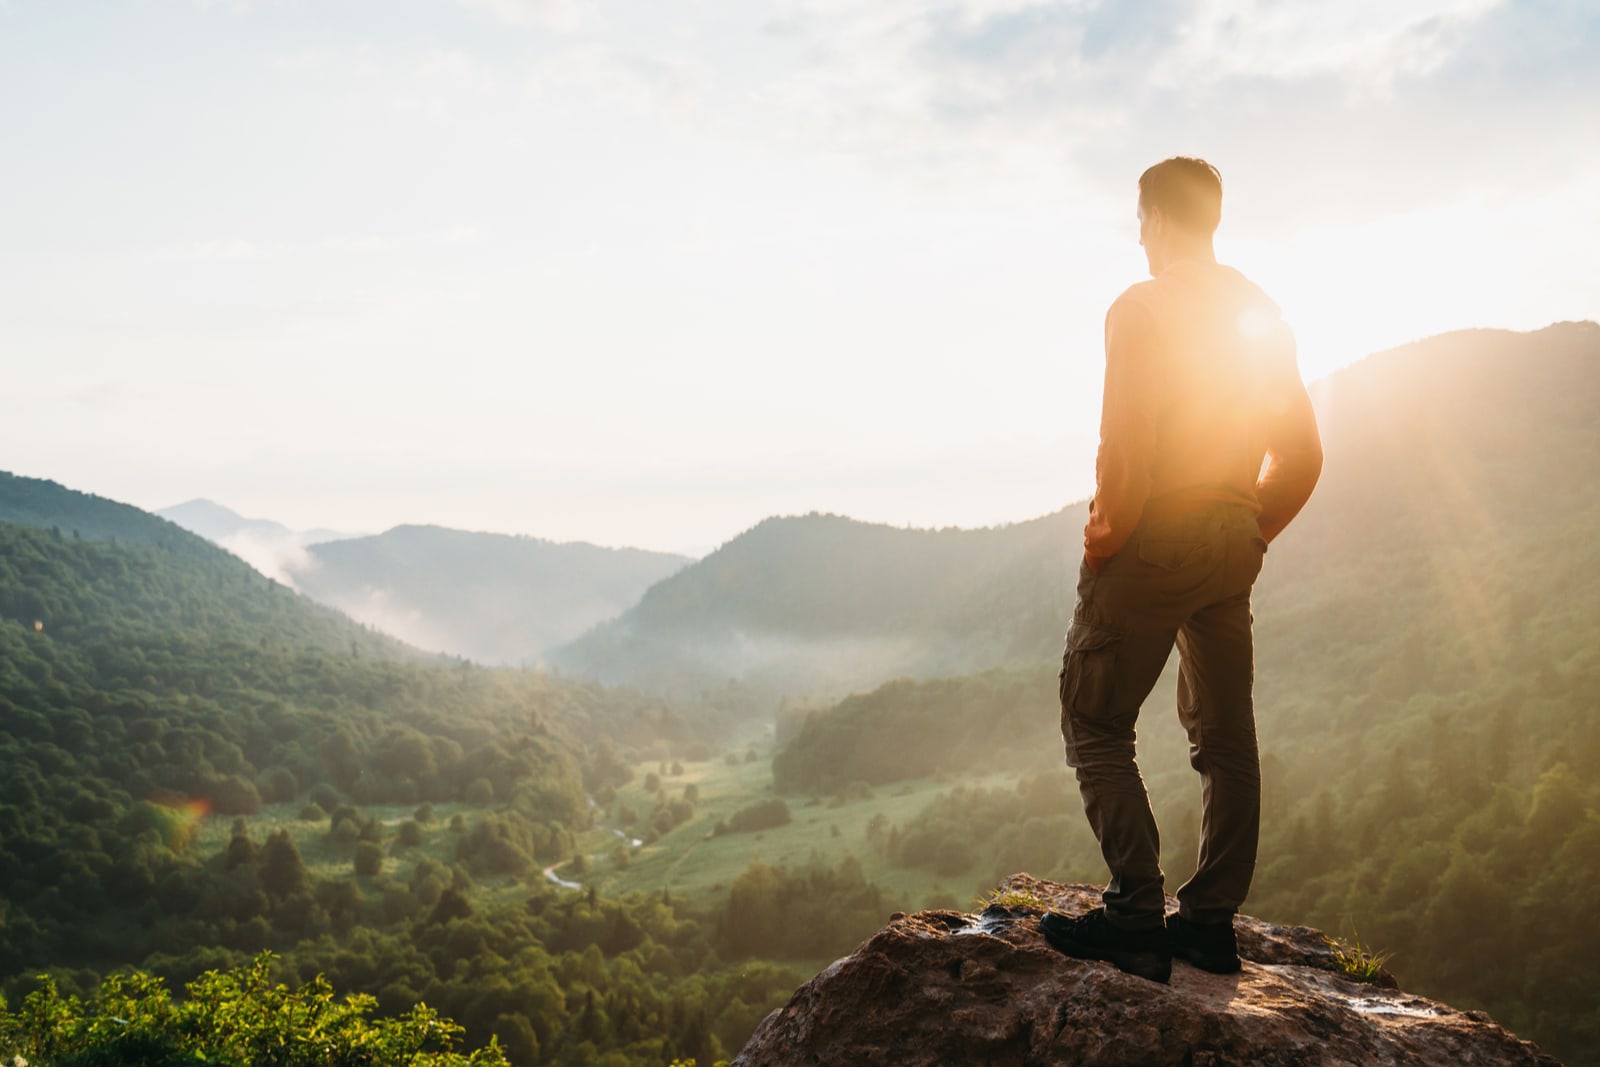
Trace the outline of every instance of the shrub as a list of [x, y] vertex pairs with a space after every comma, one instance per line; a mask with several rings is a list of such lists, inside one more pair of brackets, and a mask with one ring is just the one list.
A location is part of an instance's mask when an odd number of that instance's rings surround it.
[[383, 861], [383, 852], [381, 847], [375, 843], [363, 841], [357, 844], [354, 855], [353, 866], [356, 874], [362, 876], [375, 876], [381, 873]]
[[790, 809], [782, 799], [770, 799], [752, 805], [738, 811], [726, 822], [726, 830], [734, 833], [759, 831], [784, 825], [791, 821]]
[[320, 975], [296, 990], [270, 981], [272, 954], [262, 952], [252, 963], [224, 972], [208, 971], [187, 985], [187, 999], [175, 1003], [160, 977], [141, 972], [108, 977], [88, 1000], [62, 995], [48, 976], [14, 1014], [0, 999], [0, 1055], [16, 1063], [304, 1065], [388, 1064], [397, 1065], [506, 1065], [497, 1041], [466, 1055], [453, 1051], [465, 1029], [420, 1003], [398, 1018], [369, 1020], [377, 999], [363, 993], [337, 1000], [332, 986]]

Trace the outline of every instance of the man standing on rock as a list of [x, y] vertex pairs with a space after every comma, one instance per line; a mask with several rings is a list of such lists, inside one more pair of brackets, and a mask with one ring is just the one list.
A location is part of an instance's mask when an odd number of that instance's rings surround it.
[[[1203, 160], [1181, 157], [1153, 165], [1139, 179], [1138, 219], [1152, 280], [1130, 286], [1111, 306], [1105, 324], [1106, 365], [1101, 440], [1074, 613], [1060, 677], [1061, 722], [1068, 764], [1075, 769], [1084, 808], [1111, 874], [1101, 907], [1077, 919], [1047, 912], [1041, 932], [1059, 950], [1075, 957], [1110, 961], [1124, 971], [1165, 983], [1174, 955], [1215, 973], [1240, 969], [1232, 921], [1252, 882], [1259, 833], [1260, 779], [1252, 700], [1253, 670], [1250, 594], [1268, 546], [1304, 506], [1321, 472], [1322, 454], [1313, 408], [1297, 370], [1293, 337], [1273, 301], [1239, 272], [1216, 262], [1212, 238], [1221, 216], [1221, 175]], [[1135, 759], [1135, 722], [1175, 643], [1179, 651], [1178, 714], [1190, 740], [1190, 763], [1202, 776], [1203, 810], [1198, 869], [1177, 892], [1179, 911], [1166, 918], [1157, 827]]]

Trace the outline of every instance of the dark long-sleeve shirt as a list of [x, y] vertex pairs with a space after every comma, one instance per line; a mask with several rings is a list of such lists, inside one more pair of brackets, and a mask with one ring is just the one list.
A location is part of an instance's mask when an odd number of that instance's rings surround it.
[[1085, 534], [1085, 552], [1094, 566], [1120, 551], [1141, 519], [1182, 515], [1226, 501], [1255, 508], [1263, 535], [1270, 542], [1305, 505], [1321, 472], [1322, 450], [1313, 408], [1296, 366], [1294, 338], [1274, 302], [1234, 269], [1201, 260], [1182, 260], [1155, 278], [1132, 286], [1109, 308], [1105, 329], [1106, 371], [1096, 489]]

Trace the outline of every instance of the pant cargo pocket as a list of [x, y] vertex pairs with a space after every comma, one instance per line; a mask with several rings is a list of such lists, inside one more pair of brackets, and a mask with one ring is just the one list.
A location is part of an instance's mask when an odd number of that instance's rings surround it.
[[1115, 692], [1116, 651], [1122, 637], [1103, 626], [1075, 619], [1068, 632], [1059, 685], [1061, 708], [1061, 727], [1069, 761], [1075, 763], [1074, 722], [1104, 723], [1111, 715]]

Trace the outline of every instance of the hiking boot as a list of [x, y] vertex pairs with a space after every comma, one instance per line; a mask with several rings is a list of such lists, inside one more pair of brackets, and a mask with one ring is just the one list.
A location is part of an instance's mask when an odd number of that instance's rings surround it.
[[1080, 917], [1072, 918], [1049, 912], [1042, 915], [1039, 926], [1041, 933], [1054, 948], [1071, 957], [1111, 962], [1123, 972], [1161, 983], [1169, 982], [1172, 960], [1165, 929], [1158, 927], [1147, 930], [1123, 930], [1110, 922], [1103, 908], [1097, 908]]
[[1219, 974], [1238, 972], [1242, 967], [1232, 920], [1208, 924], [1196, 923], [1175, 914], [1166, 919], [1171, 953], [1200, 969]]

